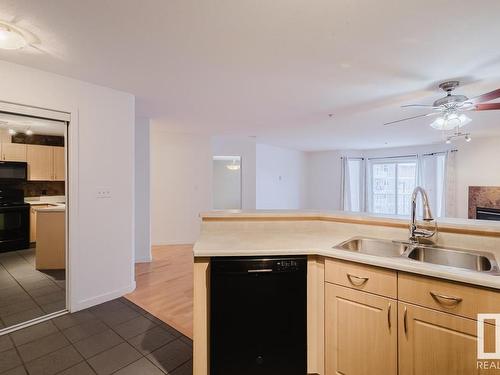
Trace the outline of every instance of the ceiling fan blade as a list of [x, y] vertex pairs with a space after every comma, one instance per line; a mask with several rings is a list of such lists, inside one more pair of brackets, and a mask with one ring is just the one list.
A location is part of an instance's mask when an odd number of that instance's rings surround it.
[[417, 107], [432, 108], [439, 108], [437, 107], [432, 106], [434, 105], [418, 104], [410, 104], [408, 105], [402, 105], [401, 108], [413, 107]]
[[482, 103], [475, 105], [474, 111], [494, 110], [500, 110], [500, 103]]
[[496, 90], [477, 96], [468, 100], [470, 102], [474, 104], [476, 104], [490, 101], [495, 99], [500, 98], [500, 89], [496, 89]]
[[384, 123], [384, 126], [390, 125], [401, 122], [415, 119], [425, 117], [433, 116], [438, 114], [438, 112], [434, 112], [432, 113], [424, 114], [406, 118], [390, 122], [386, 123]]

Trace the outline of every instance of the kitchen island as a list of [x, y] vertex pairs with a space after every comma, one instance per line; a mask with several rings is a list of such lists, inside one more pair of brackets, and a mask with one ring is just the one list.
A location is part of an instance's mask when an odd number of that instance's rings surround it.
[[66, 208], [64, 204], [55, 204], [38, 208], [34, 208], [36, 211], [36, 269], [41, 270], [58, 270], [66, 268], [66, 261], [65, 224], [66, 216], [65, 214]]
[[[332, 326], [348, 326], [348, 322], [338, 322], [342, 314], [373, 322], [373, 326], [365, 327], [366, 332], [359, 332], [359, 337], [381, 336], [388, 357], [380, 371], [390, 374], [398, 372], [398, 354], [400, 358], [400, 374], [415, 372], [416, 355], [420, 351], [445, 351], [444, 366], [454, 362], [475, 370], [476, 326], [477, 312], [500, 312], [500, 277], [491, 272], [479, 272], [424, 262], [402, 257], [388, 257], [338, 249], [337, 245], [356, 237], [396, 241], [408, 241], [408, 222], [401, 219], [335, 212], [256, 211], [252, 212], [211, 212], [202, 215], [202, 233], [194, 248], [195, 264], [194, 287], [194, 375], [205, 375], [209, 374], [210, 342], [209, 321], [210, 267], [211, 257], [237, 256], [306, 255], [308, 259], [307, 290], [307, 316], [308, 372], [327, 375], [337, 373], [355, 373], [359, 362], [351, 358], [338, 358], [356, 346], [363, 351], [363, 341], [357, 340], [353, 325], [348, 339], [343, 332], [332, 331]], [[437, 222], [438, 234], [435, 241], [439, 247], [478, 250], [491, 253], [496, 259], [500, 259], [500, 224], [493, 222], [443, 219]], [[440, 348], [433, 345], [418, 347], [418, 343], [409, 340], [420, 328], [419, 321], [425, 321], [428, 327], [449, 326], [449, 331], [435, 329], [428, 332], [436, 340], [460, 346], [463, 350], [448, 353], [446, 346]], [[366, 363], [376, 369], [380, 354], [365, 352]], [[436, 363], [432, 362], [422, 368], [435, 370]], [[339, 342], [349, 346], [338, 353]], [[370, 306], [370, 309], [351, 309], [353, 306]], [[339, 301], [352, 301], [344, 307]], [[339, 311], [341, 305], [346, 311]], [[339, 369], [339, 363], [346, 368]]]

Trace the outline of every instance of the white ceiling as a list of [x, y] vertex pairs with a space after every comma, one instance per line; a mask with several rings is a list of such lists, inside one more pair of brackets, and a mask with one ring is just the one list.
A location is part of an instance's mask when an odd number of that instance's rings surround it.
[[12, 129], [19, 133], [24, 133], [28, 130], [30, 130], [37, 135], [51, 135], [64, 136], [65, 134], [66, 126], [65, 122], [42, 119], [26, 116], [14, 115], [0, 112], [0, 129]]
[[[22, 51], [0, 51], [0, 58], [130, 92], [136, 95], [139, 115], [162, 120], [172, 130], [213, 134], [236, 134], [256, 137], [260, 141], [305, 150], [368, 148], [439, 142], [442, 135], [428, 126], [429, 120], [416, 120], [406, 125], [383, 127], [384, 122], [422, 113], [419, 109], [400, 109], [400, 105], [414, 102], [431, 103], [443, 94], [436, 90], [437, 82], [458, 77], [467, 84], [459, 91], [470, 97], [500, 87], [500, 21], [500, 0], [479, 0], [474, 3], [462, 0], [271, 0], [97, 0], [75, 1], [40, 0], [0, 0], [0, 19], [13, 22], [36, 35], [35, 47]], [[468, 126], [475, 136], [500, 135], [499, 112], [472, 113], [473, 122]]]

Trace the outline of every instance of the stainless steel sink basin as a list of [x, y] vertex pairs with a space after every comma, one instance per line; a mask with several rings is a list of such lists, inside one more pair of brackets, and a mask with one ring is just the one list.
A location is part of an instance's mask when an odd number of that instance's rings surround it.
[[469, 250], [450, 248], [443, 248], [435, 246], [416, 244], [404, 242], [369, 238], [356, 237], [333, 247], [337, 249], [384, 257], [399, 257], [421, 262], [467, 270], [496, 275], [500, 275], [500, 271], [494, 255], [492, 253]]
[[402, 242], [386, 240], [365, 238], [359, 238], [357, 237], [350, 240], [346, 241], [335, 247], [335, 248], [345, 250], [378, 256], [391, 257], [399, 257], [403, 255], [408, 248], [408, 244]]
[[481, 272], [487, 272], [496, 271], [497, 265], [493, 254], [480, 252], [451, 249], [446, 249], [434, 247], [413, 247], [406, 256], [411, 259], [423, 262], [447, 266]]

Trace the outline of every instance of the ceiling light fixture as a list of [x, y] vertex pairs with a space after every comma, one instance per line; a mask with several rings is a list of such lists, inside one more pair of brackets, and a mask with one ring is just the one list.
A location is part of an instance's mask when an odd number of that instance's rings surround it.
[[20, 49], [26, 47], [28, 43], [22, 33], [15, 27], [6, 23], [0, 22], [0, 49], [15, 50]]
[[443, 116], [438, 117], [435, 121], [430, 124], [431, 127], [438, 130], [451, 130], [456, 128], [460, 128], [472, 121], [469, 117], [464, 114], [460, 114], [455, 111], [446, 112]]
[[34, 134], [32, 130], [31, 129], [27, 129], [29, 130], [26, 130], [25, 134], [28, 136], [32, 136]]
[[227, 164], [226, 167], [228, 169], [232, 171], [235, 171], [240, 169], [240, 164], [236, 164], [236, 160], [233, 160], [231, 164]]
[[14, 129], [10, 128], [8, 130], [9, 135], [16, 135], [17, 133]]
[[472, 139], [470, 133], [464, 133], [460, 132], [458, 127], [457, 127], [452, 135], [448, 136], [445, 141], [447, 145], [448, 144], [451, 144], [454, 139], [462, 138], [463, 137], [466, 142], [471, 142]]

